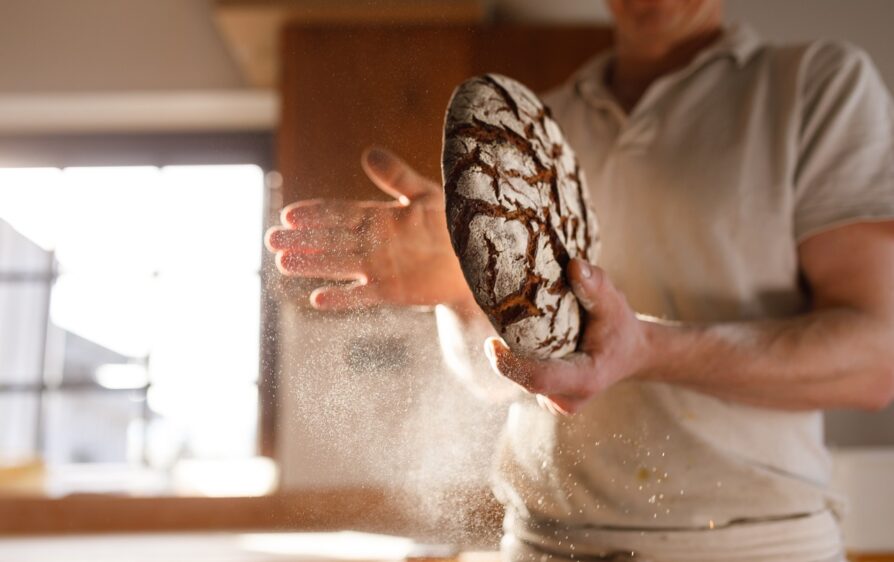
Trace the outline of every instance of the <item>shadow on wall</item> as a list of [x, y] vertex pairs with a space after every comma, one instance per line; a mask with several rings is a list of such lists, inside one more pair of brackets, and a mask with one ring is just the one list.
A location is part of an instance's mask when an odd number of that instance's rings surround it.
[[865, 412], [840, 410], [830, 411], [825, 414], [826, 424], [826, 441], [829, 445], [837, 447], [869, 447], [894, 446], [894, 406], [890, 406], [885, 410], [878, 412]]

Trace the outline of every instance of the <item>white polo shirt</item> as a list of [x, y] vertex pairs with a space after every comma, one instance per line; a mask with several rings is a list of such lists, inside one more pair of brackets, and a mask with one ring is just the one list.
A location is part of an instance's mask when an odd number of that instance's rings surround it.
[[[851, 46], [826, 42], [786, 47], [765, 46], [748, 28], [734, 26], [686, 67], [655, 82], [628, 116], [615, 101], [602, 80], [612, 52], [596, 57], [546, 100], [577, 152], [589, 182], [591, 203], [599, 221], [602, 247], [599, 262], [636, 311], [668, 319], [695, 322], [720, 322], [791, 316], [807, 311], [810, 303], [799, 278], [797, 243], [813, 234], [848, 223], [894, 219], [894, 115], [891, 98], [866, 54]], [[508, 506], [507, 532], [556, 553], [598, 554], [614, 549], [640, 549], [641, 554], [677, 552], [678, 558], [655, 555], [654, 560], [737, 560], [820, 560], [841, 551], [837, 528], [828, 510], [837, 502], [827, 491], [830, 469], [819, 412], [792, 412], [749, 407], [664, 383], [624, 381], [590, 402], [581, 414], [555, 418], [530, 400], [513, 404], [498, 460], [496, 491]], [[699, 557], [692, 544], [705, 548]]]

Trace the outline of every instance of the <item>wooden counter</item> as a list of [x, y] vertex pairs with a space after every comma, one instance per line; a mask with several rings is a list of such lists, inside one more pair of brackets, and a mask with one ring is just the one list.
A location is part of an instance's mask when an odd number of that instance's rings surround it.
[[341, 488], [329, 490], [324, 489], [257, 497], [221, 498], [177, 497], [157, 497], [149, 498], [84, 495], [56, 499], [42, 498], [0, 498], [0, 536], [183, 531], [266, 530], [285, 531], [304, 530], [338, 530], [347, 529], [418, 537], [437, 542], [448, 536], [467, 536], [476, 545], [496, 545], [501, 531], [502, 508], [487, 490], [455, 490], [449, 512], [462, 515], [443, 520], [434, 517], [424, 522], [414, 511], [419, 499], [403, 491], [367, 488]]

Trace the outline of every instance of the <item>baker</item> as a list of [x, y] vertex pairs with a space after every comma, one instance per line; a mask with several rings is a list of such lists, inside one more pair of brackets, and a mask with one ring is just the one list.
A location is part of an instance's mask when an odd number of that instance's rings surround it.
[[533, 360], [512, 353], [498, 338], [486, 339], [491, 329], [471, 298], [448, 239], [441, 186], [417, 173], [392, 154], [376, 147], [365, 152], [361, 162], [372, 182], [397, 199], [392, 203], [301, 201], [283, 210], [283, 227], [269, 231], [267, 241], [283, 274], [361, 280], [355, 285], [319, 288], [311, 296], [313, 305], [324, 310], [362, 306], [437, 304], [439, 328], [449, 364], [460, 370], [486, 376], [487, 363], [528, 395], [513, 402], [498, 456], [495, 492], [507, 508], [503, 549], [506, 560], [599, 560], [815, 562], [844, 560], [838, 524], [839, 501], [829, 490], [829, 457], [823, 445], [821, 409], [881, 409], [894, 395], [894, 108], [882, 80], [864, 52], [849, 45], [827, 42], [781, 47], [767, 45], [746, 27], [723, 27], [721, 0], [609, 0], [617, 31], [614, 49], [596, 57], [545, 99], [578, 155], [589, 181], [591, 202], [600, 224], [601, 252], [597, 265], [574, 260], [566, 275], [586, 312], [580, 352], [565, 359]]

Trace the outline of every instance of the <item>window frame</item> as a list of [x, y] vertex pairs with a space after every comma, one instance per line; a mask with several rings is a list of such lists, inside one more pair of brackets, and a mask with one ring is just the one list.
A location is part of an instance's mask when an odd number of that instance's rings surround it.
[[[264, 219], [264, 228], [276, 219], [272, 210], [278, 209], [281, 202], [277, 183], [270, 181], [274, 166], [274, 133], [269, 131], [229, 131], [217, 132], [73, 134], [0, 136], [0, 168], [150, 166], [251, 164], [259, 166], [267, 179], [263, 205], [268, 212]], [[262, 289], [259, 334], [258, 422], [258, 454], [276, 460], [276, 401], [275, 396], [277, 362], [276, 349], [263, 335], [274, 331], [278, 320], [278, 300], [269, 292], [272, 257], [263, 251], [260, 278]], [[36, 383], [40, 395], [48, 388], [44, 380]], [[3, 392], [29, 391], [34, 389], [7, 388]], [[44, 439], [38, 426], [38, 441]]]

